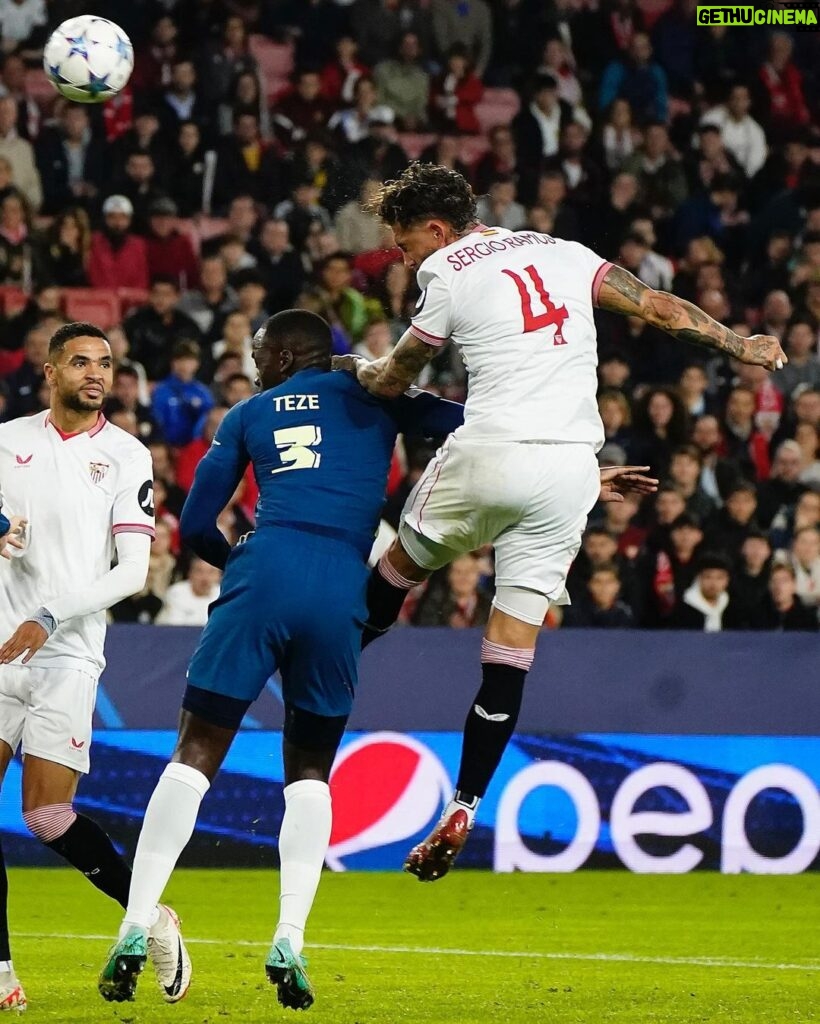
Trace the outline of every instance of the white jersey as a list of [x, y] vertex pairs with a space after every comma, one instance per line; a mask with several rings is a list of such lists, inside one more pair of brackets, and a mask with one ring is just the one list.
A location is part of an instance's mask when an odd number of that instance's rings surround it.
[[479, 226], [475, 231], [426, 258], [416, 275], [422, 293], [411, 321], [411, 333], [428, 344], [441, 345], [450, 339], [458, 346], [470, 377], [464, 424], [455, 435], [474, 441], [537, 441], [587, 443], [599, 450], [605, 437], [597, 406], [597, 342], [592, 303], [611, 264], [580, 244], [537, 233]]
[[[100, 416], [97, 426], [90, 431], [66, 436], [52, 423], [47, 412], [0, 424], [0, 482], [5, 516], [20, 515], [28, 520], [27, 546], [10, 560], [0, 559], [0, 634], [4, 642], [25, 618], [58, 597], [78, 592], [109, 571], [115, 551], [114, 536], [122, 531], [154, 535], [153, 480], [151, 453], [136, 439]], [[105, 611], [63, 621], [28, 665], [46, 668], [83, 666], [98, 675], [104, 668]]]

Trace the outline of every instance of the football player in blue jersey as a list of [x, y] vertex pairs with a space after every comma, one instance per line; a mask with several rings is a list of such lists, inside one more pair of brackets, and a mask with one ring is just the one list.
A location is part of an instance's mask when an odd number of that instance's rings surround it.
[[[281, 872], [280, 916], [265, 968], [283, 1006], [307, 1009], [314, 997], [301, 954], [306, 921], [315, 896], [331, 833], [330, 770], [352, 706], [366, 606], [367, 561], [383, 505], [387, 475], [397, 435], [445, 436], [462, 423], [463, 407], [418, 390], [391, 402], [371, 396], [348, 373], [331, 372], [331, 330], [323, 319], [307, 311], [289, 310], [270, 318], [254, 340], [253, 353], [263, 390], [228, 412], [198, 470], [180, 520], [183, 539], [198, 555], [224, 571], [223, 585], [189, 667], [176, 749], [149, 802], [136, 853], [128, 907], [119, 936], [100, 975], [99, 990], [106, 1000], [131, 1000], [146, 959], [148, 919], [193, 831], [200, 804], [225, 758], [244, 715], [277, 668], [281, 674], [285, 714], [283, 745], [285, 813], [279, 837]], [[232, 549], [215, 522], [252, 462], [260, 493], [254, 534]]]

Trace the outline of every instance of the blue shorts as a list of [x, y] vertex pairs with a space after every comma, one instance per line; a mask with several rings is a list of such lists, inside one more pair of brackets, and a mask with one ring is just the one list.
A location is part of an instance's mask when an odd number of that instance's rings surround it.
[[345, 716], [350, 713], [357, 681], [362, 629], [366, 616], [366, 583], [369, 570], [359, 550], [341, 541], [281, 527], [263, 527], [229, 556], [219, 597], [212, 605], [207, 623], [186, 675], [191, 686], [249, 702], [258, 698], [271, 674], [280, 670], [284, 702], [321, 716]]

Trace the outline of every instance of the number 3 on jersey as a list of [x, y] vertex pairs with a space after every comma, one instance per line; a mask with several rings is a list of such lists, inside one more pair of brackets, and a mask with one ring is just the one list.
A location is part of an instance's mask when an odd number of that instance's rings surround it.
[[280, 429], [273, 432], [273, 438], [280, 455], [280, 459], [283, 464], [280, 468], [272, 470], [272, 475], [287, 471], [301, 469], [315, 469], [319, 467], [321, 459], [321, 454], [313, 449], [321, 443], [322, 439], [321, 428], [307, 425]]
[[[524, 273], [530, 278], [528, 283], [516, 272], [506, 269], [501, 272], [512, 279], [516, 285], [521, 301], [525, 333], [541, 330], [549, 326], [555, 326], [554, 347], [567, 344], [562, 333], [562, 327], [569, 314], [564, 305], [557, 307], [553, 303], [535, 266], [531, 265], [524, 268]], [[533, 310], [533, 301], [530, 291], [530, 283], [534, 289], [545, 312], [536, 315]]]

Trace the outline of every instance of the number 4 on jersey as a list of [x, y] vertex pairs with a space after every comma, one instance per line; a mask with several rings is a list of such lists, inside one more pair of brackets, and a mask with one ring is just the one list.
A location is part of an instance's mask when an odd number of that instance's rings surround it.
[[527, 282], [515, 272], [507, 269], [501, 271], [515, 282], [521, 300], [525, 334], [540, 330], [550, 326], [555, 326], [554, 346], [566, 345], [562, 332], [562, 327], [569, 314], [564, 305], [555, 307], [534, 264], [524, 268], [524, 272], [529, 278], [544, 309], [543, 313], [537, 314], [533, 313], [533, 302]]

